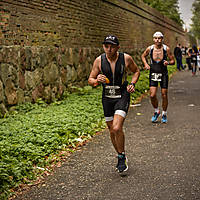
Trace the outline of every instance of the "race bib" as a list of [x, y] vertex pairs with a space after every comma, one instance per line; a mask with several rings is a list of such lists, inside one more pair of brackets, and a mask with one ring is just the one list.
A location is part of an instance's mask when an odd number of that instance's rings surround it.
[[192, 57], [192, 61], [196, 61], [196, 57]]
[[154, 81], [160, 82], [162, 79], [162, 74], [160, 73], [151, 73], [151, 80]]
[[112, 98], [121, 98], [121, 88], [118, 86], [105, 86], [105, 97]]

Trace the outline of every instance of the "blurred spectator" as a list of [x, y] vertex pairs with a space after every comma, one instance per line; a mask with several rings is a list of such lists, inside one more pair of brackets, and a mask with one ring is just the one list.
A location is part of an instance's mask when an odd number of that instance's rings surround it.
[[192, 48], [188, 48], [187, 51], [186, 58], [186, 62], [188, 66], [188, 69], [191, 70], [192, 70], [191, 61]]
[[186, 55], [186, 51], [184, 46], [182, 46], [181, 49], [182, 55]]
[[200, 48], [199, 48], [197, 56], [197, 66], [199, 69], [200, 72]]
[[190, 51], [191, 53], [190, 54], [191, 58], [192, 72], [193, 77], [196, 73], [197, 67], [197, 60], [198, 50], [196, 46], [194, 44], [192, 47], [192, 51]]
[[179, 43], [174, 49], [174, 55], [176, 59], [177, 68], [180, 72], [182, 67], [183, 71], [184, 69], [182, 62], [182, 55], [181, 46]]

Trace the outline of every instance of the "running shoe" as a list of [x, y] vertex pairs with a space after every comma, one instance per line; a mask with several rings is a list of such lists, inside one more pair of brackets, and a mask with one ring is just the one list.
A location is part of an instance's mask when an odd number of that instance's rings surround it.
[[120, 173], [124, 172], [128, 170], [127, 159], [125, 156], [126, 155], [118, 155], [118, 162], [116, 167], [118, 172]]
[[162, 122], [163, 123], [167, 123], [167, 116], [166, 115], [162, 115], [161, 123]]
[[154, 123], [155, 121], [156, 123], [160, 114], [160, 110], [159, 112], [155, 112], [152, 118], [152, 122]]

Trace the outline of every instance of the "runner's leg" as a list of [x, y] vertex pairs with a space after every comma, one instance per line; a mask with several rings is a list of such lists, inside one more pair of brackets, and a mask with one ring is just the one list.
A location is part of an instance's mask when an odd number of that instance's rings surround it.
[[124, 148], [125, 142], [125, 138], [123, 130], [123, 125], [125, 118], [117, 114], [114, 115], [113, 123], [113, 127], [112, 132], [115, 136], [117, 147], [118, 153], [121, 153], [125, 151], [125, 146]]
[[114, 117], [113, 121], [106, 122], [110, 132], [110, 137], [113, 145], [117, 153], [121, 153], [124, 152], [125, 136], [124, 137], [123, 127], [122, 129], [123, 123], [125, 118], [119, 115], [115, 114]]
[[116, 166], [116, 168], [120, 174], [121, 173], [124, 172], [128, 170], [127, 159], [125, 155], [125, 136], [123, 130], [123, 125], [125, 118], [119, 114], [115, 114], [114, 116], [113, 123], [113, 127], [112, 131], [115, 136], [115, 140], [117, 145], [118, 155], [118, 162]]
[[151, 86], [150, 89], [150, 97], [152, 106], [156, 109], [157, 107], [158, 109], [158, 100], [156, 95], [157, 91], [157, 87], [155, 87]]
[[116, 141], [116, 137], [113, 130], [113, 120], [111, 121], [106, 122], [109, 129], [111, 141], [117, 153], [118, 153], [117, 142]]
[[167, 111], [168, 103], [168, 89], [163, 88], [161, 89], [162, 99], [162, 105], [163, 111]]
[[192, 66], [192, 75], [195, 75], [195, 63], [193, 61]]

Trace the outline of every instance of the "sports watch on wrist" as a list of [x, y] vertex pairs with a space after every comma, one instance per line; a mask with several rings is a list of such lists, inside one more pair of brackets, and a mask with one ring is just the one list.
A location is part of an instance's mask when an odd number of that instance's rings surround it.
[[135, 83], [132, 83], [131, 81], [130, 85], [133, 85], [135, 88]]

